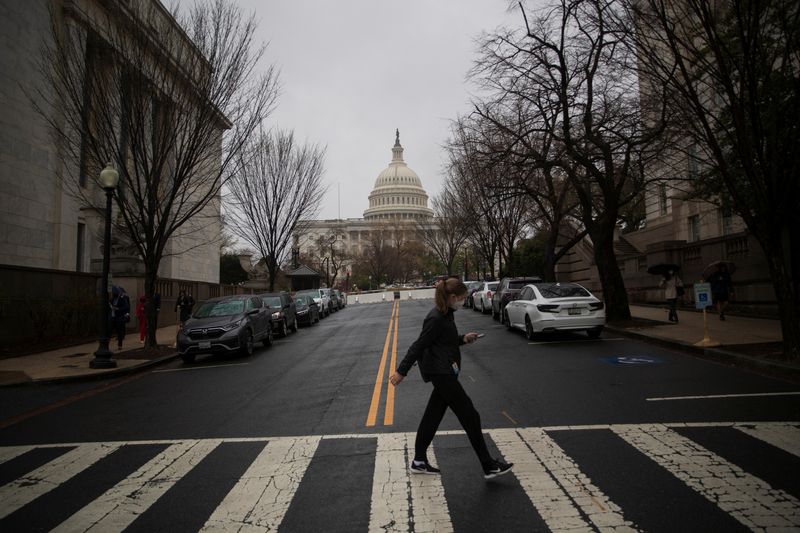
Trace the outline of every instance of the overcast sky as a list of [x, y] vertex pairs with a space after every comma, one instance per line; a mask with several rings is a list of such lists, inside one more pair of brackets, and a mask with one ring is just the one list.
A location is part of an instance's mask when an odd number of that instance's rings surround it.
[[391, 2], [379, 0], [237, 0], [247, 12], [256, 11], [261, 39], [268, 42], [267, 58], [281, 69], [282, 93], [270, 122], [273, 126], [294, 129], [297, 138], [327, 145], [325, 183], [330, 187], [319, 213], [319, 218], [339, 218], [338, 186], [341, 191], [341, 218], [360, 218], [368, 205], [367, 198], [380, 171], [389, 165], [396, 127], [399, 131], [406, 162], [419, 176], [430, 197], [441, 189], [444, 158], [441, 148], [448, 136], [449, 121], [469, 109], [470, 94], [476, 90], [465, 79], [475, 57], [476, 37], [503, 24], [521, 24], [519, 9], [507, 12], [508, 0], [412, 0]]

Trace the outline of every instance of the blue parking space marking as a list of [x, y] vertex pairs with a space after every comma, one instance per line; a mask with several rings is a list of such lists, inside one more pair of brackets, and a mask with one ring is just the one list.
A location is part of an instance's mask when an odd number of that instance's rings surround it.
[[620, 365], [643, 365], [663, 363], [663, 360], [659, 358], [651, 356], [621, 356], [619, 357], [611, 357], [601, 358], [599, 359], [609, 364]]

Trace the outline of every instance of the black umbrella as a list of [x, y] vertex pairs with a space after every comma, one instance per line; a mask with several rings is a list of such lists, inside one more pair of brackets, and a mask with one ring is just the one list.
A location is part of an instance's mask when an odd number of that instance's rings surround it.
[[647, 271], [649, 274], [660, 275], [664, 276], [667, 272], [671, 271], [674, 273], [678, 272], [680, 269], [679, 265], [668, 263], [660, 263], [655, 265], [648, 267]]
[[703, 279], [707, 279], [710, 275], [718, 270], [719, 265], [724, 264], [727, 268], [728, 274], [732, 274], [736, 271], [736, 266], [734, 262], [726, 260], [719, 260], [711, 263], [705, 268], [702, 274]]

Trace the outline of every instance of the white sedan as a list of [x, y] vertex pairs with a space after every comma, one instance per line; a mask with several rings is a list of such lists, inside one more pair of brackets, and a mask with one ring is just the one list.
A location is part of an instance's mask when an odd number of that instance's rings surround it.
[[505, 309], [504, 323], [509, 327], [524, 330], [528, 339], [533, 339], [538, 333], [558, 331], [586, 331], [590, 338], [598, 338], [605, 324], [605, 315], [604, 304], [581, 285], [570, 283], [543, 282], [527, 285], [521, 290], [516, 299], [509, 302]]
[[492, 294], [497, 288], [500, 282], [482, 282], [482, 286], [473, 294], [473, 310], [483, 313], [488, 313], [491, 309]]

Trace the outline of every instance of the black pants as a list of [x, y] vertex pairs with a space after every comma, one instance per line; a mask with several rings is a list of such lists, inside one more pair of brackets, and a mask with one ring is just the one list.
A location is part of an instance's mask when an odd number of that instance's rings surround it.
[[116, 334], [118, 344], [121, 348], [126, 332], [126, 322], [124, 318], [120, 319], [114, 318], [112, 323]]
[[677, 298], [668, 298], [667, 302], [669, 306], [669, 311], [668, 320], [678, 322], [677, 309]]
[[455, 375], [430, 376], [434, 387], [417, 432], [415, 443], [415, 461], [427, 460], [426, 452], [448, 407], [453, 411], [464, 429], [474, 450], [482, 464], [490, 463], [492, 459], [489, 453], [482, 433], [480, 417], [473, 404]]

